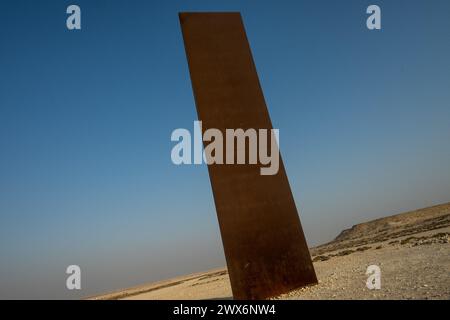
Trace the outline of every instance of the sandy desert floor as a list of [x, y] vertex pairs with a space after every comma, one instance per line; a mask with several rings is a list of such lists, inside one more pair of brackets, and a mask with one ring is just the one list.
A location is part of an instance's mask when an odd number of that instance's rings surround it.
[[[296, 290], [275, 299], [450, 299], [450, 246], [449, 241], [450, 227], [445, 227], [428, 231], [398, 237], [393, 240], [382, 241], [336, 251], [326, 251], [327, 255], [313, 257], [315, 267], [319, 281], [318, 285]], [[233, 299], [226, 269], [218, 269], [210, 271], [169, 280], [96, 297], [95, 299]], [[375, 264], [381, 268], [381, 290], [370, 290], [366, 288], [367, 277], [365, 273], [368, 266]]]

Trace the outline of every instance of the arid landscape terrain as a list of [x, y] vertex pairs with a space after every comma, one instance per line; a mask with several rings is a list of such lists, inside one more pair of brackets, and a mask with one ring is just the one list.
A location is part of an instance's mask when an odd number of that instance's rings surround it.
[[[359, 224], [341, 232], [333, 241], [310, 249], [314, 264], [319, 281], [319, 285], [298, 289], [274, 299], [445, 299], [450, 300], [450, 203], [435, 206], [391, 216]], [[226, 268], [218, 269], [127, 289], [91, 298], [89, 299], [233, 299]], [[381, 288], [377, 290], [369, 290], [366, 286], [366, 270], [369, 265], [378, 265], [381, 270]]]

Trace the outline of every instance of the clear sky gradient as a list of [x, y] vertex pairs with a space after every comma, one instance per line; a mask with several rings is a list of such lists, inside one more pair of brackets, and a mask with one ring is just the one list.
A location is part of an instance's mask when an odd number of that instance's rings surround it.
[[[241, 11], [273, 125], [280, 130], [281, 152], [309, 245], [313, 246], [333, 239], [341, 230], [354, 224], [403, 211], [450, 201], [450, 2], [445, 0], [421, 1], [263, 1], [257, 0], [191, 1], [108, 1], [104, 0], [44, 1], [5, 0], [0, 2], [0, 298], [75, 298], [226, 265], [206, 166], [174, 166], [171, 161], [171, 132], [178, 127], [191, 129], [197, 118], [178, 18], [179, 11]], [[66, 266], [78, 264], [82, 272], [82, 291], [69, 291], [65, 288]], [[82, 31], [69, 31], [66, 27], [66, 7], [77, 3], [82, 9]], [[369, 31], [366, 27], [366, 7], [377, 3], [382, 9], [382, 31]]]

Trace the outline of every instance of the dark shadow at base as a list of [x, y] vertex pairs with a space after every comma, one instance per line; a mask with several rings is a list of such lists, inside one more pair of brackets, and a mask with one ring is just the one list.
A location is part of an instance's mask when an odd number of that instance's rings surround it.
[[227, 297], [222, 297], [207, 299], [201, 299], [204, 300], [233, 300], [233, 297], [231, 296], [225, 296]]

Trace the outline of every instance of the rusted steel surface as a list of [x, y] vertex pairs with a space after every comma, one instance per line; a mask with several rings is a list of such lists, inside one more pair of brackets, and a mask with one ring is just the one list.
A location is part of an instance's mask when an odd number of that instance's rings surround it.
[[[260, 164], [216, 164], [208, 165], [208, 168], [234, 299], [265, 299], [307, 285], [316, 284], [317, 280], [307, 245], [281, 157], [278, 174], [272, 175], [260, 175]], [[222, 131], [225, 138], [225, 129], [273, 129], [263, 95], [240, 13], [179, 13], [180, 20], [199, 120], [203, 122], [202, 131], [215, 127]]]

